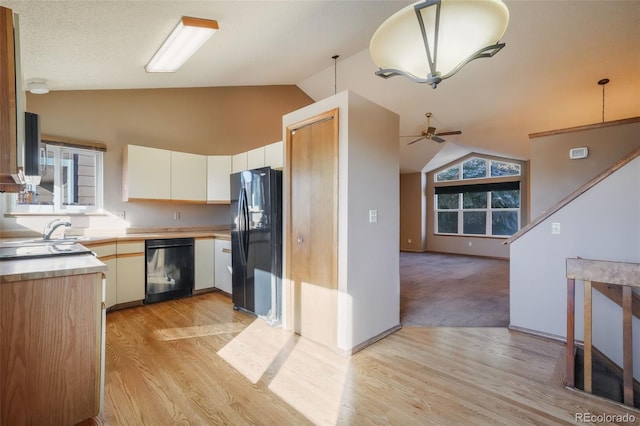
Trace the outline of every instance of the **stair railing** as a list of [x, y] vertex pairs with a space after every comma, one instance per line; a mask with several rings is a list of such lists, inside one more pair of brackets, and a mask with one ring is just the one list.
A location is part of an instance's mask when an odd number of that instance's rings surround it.
[[567, 288], [567, 351], [566, 355], [567, 379], [566, 386], [575, 388], [575, 280], [582, 280], [584, 284], [584, 391], [592, 394], [592, 283], [599, 282], [623, 287], [622, 288], [623, 325], [622, 329], [623, 345], [623, 384], [624, 404], [630, 406], [634, 404], [633, 385], [632, 312], [633, 288], [640, 288], [640, 264], [632, 263], [592, 260], [576, 258], [568, 258], [566, 262]]

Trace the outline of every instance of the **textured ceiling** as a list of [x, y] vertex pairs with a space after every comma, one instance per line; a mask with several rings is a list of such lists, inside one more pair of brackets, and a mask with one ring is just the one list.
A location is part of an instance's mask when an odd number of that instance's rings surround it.
[[[316, 101], [348, 88], [400, 114], [401, 135], [418, 135], [426, 126], [424, 113], [433, 112], [431, 124], [441, 131], [461, 129], [463, 135], [447, 137], [447, 144], [422, 141], [407, 147], [412, 139], [399, 137], [402, 171], [425, 170], [470, 151], [493, 153], [525, 159], [529, 156], [529, 133], [595, 123], [602, 121], [602, 90], [595, 82], [607, 76], [612, 81], [606, 88], [606, 121], [640, 116], [640, 1], [548, 1], [506, 1], [511, 20], [503, 40], [508, 45], [493, 58], [474, 61], [434, 90], [399, 77], [384, 80], [372, 75], [376, 68], [367, 52], [371, 36], [383, 20], [410, 2], [404, 1], [0, 1], [0, 5], [9, 7], [20, 14], [23, 78], [45, 78], [52, 90], [185, 87], [297, 84]], [[147, 74], [143, 67], [182, 15], [216, 19], [221, 29], [178, 72], [171, 74]], [[331, 56], [340, 53], [336, 75]]]

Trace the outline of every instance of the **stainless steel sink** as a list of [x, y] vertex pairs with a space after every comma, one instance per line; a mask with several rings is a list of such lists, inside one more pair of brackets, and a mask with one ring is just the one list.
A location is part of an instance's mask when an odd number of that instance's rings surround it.
[[90, 250], [78, 243], [78, 239], [67, 239], [63, 239], [41, 240], [43, 239], [33, 240], [13, 241], [0, 243], [0, 260], [13, 260], [27, 258], [50, 257], [56, 256], [73, 255], [92, 253]]
[[22, 240], [8, 241], [0, 243], [0, 247], [22, 247], [43, 245], [62, 244], [67, 244], [80, 243], [83, 241], [89, 240], [89, 237], [85, 236], [74, 236], [72, 237], [68, 237], [57, 239], [44, 240], [42, 238], [26, 240]]

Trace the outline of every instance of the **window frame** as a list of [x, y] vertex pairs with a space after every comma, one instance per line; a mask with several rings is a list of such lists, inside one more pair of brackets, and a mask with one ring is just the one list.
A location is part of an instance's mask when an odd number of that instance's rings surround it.
[[[493, 234], [493, 216], [495, 212], [515, 212], [517, 216], [517, 232], [521, 229], [523, 210], [523, 187], [524, 166], [521, 162], [505, 158], [491, 158], [475, 155], [470, 155], [449, 164], [433, 172], [433, 212], [434, 236], [453, 236], [508, 239], [513, 235]], [[518, 190], [518, 207], [498, 208], [492, 208], [492, 192], [502, 190]], [[485, 212], [485, 233], [481, 234], [464, 233], [464, 213]], [[444, 212], [457, 213], [457, 233], [439, 232], [439, 215]], [[486, 206], [482, 208], [464, 208], [464, 194], [470, 192], [486, 193]], [[485, 176], [475, 177], [464, 177], [464, 164], [478, 160], [484, 162], [486, 171]], [[457, 208], [438, 208], [438, 195], [451, 195], [456, 194], [458, 198]], [[517, 169], [517, 173], [498, 176], [490, 176], [495, 162], [509, 165]], [[438, 176], [448, 173], [452, 177], [457, 168], [457, 177], [446, 180], [438, 180]], [[494, 187], [510, 184], [517, 186], [517, 188], [511, 188], [499, 189]]]
[[[100, 150], [78, 146], [63, 145], [55, 143], [51, 144], [43, 140], [43, 144], [45, 149], [54, 153], [53, 161], [54, 171], [54, 179], [53, 204], [19, 204], [17, 201], [17, 196], [9, 198], [11, 199], [9, 212], [16, 213], [63, 214], [103, 213], [104, 205], [104, 152]], [[63, 205], [63, 196], [61, 183], [63, 179], [62, 157], [65, 153], [70, 154], [78, 153], [89, 156], [93, 156], [95, 161], [95, 205]]]

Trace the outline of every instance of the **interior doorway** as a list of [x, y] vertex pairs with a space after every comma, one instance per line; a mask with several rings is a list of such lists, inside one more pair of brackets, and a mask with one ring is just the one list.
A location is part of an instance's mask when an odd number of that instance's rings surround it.
[[400, 311], [401, 323], [406, 326], [469, 327], [505, 327], [509, 325], [509, 261], [505, 260], [450, 254], [400, 252]]

